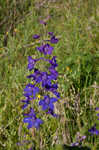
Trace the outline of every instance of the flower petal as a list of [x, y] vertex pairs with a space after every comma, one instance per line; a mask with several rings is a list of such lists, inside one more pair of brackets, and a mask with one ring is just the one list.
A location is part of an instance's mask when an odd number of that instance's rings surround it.
[[25, 123], [29, 123], [29, 121], [33, 118], [29, 117], [27, 117], [23, 119], [24, 124]]
[[59, 99], [53, 97], [51, 98], [50, 99], [51, 103], [55, 102]]
[[53, 103], [51, 103], [50, 102], [49, 107], [52, 111], [54, 108], [54, 107]]
[[33, 34], [33, 38], [36, 39], [40, 38], [40, 35], [35, 34], [34, 36]]
[[44, 105], [44, 100], [40, 100], [39, 103], [39, 105]]
[[43, 106], [42, 104], [42, 110], [44, 111], [48, 109], [48, 105], [44, 104]]

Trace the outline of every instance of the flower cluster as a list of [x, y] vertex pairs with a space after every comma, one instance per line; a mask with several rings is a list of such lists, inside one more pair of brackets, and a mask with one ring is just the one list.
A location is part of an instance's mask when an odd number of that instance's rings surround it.
[[76, 142], [72, 143], [71, 146], [78, 146], [82, 144], [82, 143], [86, 138], [85, 134], [84, 136], [81, 136], [79, 132], [77, 132]]
[[[22, 100], [23, 105], [22, 108], [23, 110], [27, 108], [29, 104], [31, 107], [31, 102], [33, 104], [39, 93], [40, 95], [41, 90], [43, 91], [43, 95], [41, 95], [41, 99], [39, 100], [38, 104], [42, 109], [43, 112], [44, 110], [46, 114], [49, 114], [53, 116], [53, 117], [57, 117], [57, 114], [54, 113], [54, 104], [60, 97], [60, 95], [58, 91], [57, 92], [58, 86], [57, 82], [58, 72], [57, 73], [56, 68], [58, 65], [56, 62], [56, 56], [54, 56], [50, 59], [47, 59], [43, 56], [50, 55], [51, 55], [54, 49], [50, 44], [55, 44], [59, 41], [58, 40], [53, 33], [54, 32], [48, 32], [49, 38], [49, 40], [45, 40], [40, 46], [36, 47], [36, 50], [40, 52], [43, 57], [36, 59], [34, 59], [30, 56], [28, 56], [28, 64], [27, 69], [32, 72], [31, 74], [26, 77], [30, 79], [31, 79], [32, 83], [27, 84], [25, 88], [24, 87], [24, 91], [23, 95], [26, 97], [24, 98], [26, 99]], [[39, 118], [37, 118], [37, 116], [34, 110], [34, 108], [30, 107], [30, 112], [24, 115], [25, 118], [23, 120], [24, 123], [28, 123], [28, 124], [27, 128], [29, 129], [33, 127], [34, 127], [37, 129], [39, 129], [40, 125], [44, 122]], [[41, 60], [46, 61], [49, 65], [47, 69], [47, 71], [42, 71], [36, 67], [37, 62]], [[41, 37], [40, 36], [40, 35], [35, 34], [34, 36], [33, 34], [33, 39], [35, 40]], [[51, 94], [53, 96], [50, 96], [50, 92]]]
[[[82, 143], [86, 138], [85, 134], [84, 136], [80, 136], [79, 132], [77, 133], [76, 142], [72, 143], [71, 142], [71, 146], [78, 146], [82, 144]], [[91, 135], [99, 135], [99, 130], [97, 130], [96, 126], [96, 122], [88, 131]], [[95, 110], [96, 112], [99, 111], [99, 107], [96, 107]], [[99, 119], [99, 113], [97, 113], [98, 120], [97, 118], [98, 121]]]
[[[92, 128], [88, 130], [91, 134], [92, 135], [99, 135], [99, 130], [96, 129], [96, 123], [91, 127]], [[95, 111], [99, 111], [99, 107], [96, 107]], [[98, 112], [97, 116], [99, 117], [99, 114]], [[99, 120], [99, 118], [98, 119], [96, 120]]]

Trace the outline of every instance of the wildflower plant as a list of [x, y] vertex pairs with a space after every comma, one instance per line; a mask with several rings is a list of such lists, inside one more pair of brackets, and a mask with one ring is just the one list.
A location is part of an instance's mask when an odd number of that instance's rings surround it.
[[[45, 112], [46, 115], [50, 115], [49, 114], [54, 117], [56, 117], [59, 115], [55, 114], [54, 107], [54, 103], [57, 102], [60, 97], [60, 93], [57, 91], [58, 87], [57, 79], [58, 77], [58, 73], [56, 69], [56, 68], [58, 65], [56, 61], [56, 56], [52, 56], [52, 51], [53, 53], [54, 47], [50, 44], [57, 44], [58, 40], [55, 36], [53, 32], [48, 32], [49, 38], [48, 40], [42, 40], [44, 41], [40, 45], [36, 47], [36, 51], [38, 51], [41, 53], [42, 57], [35, 59], [32, 58], [32, 56], [28, 56], [28, 62], [27, 69], [32, 73], [26, 77], [31, 80], [31, 83], [29, 83], [25, 86], [23, 95], [25, 96], [25, 99], [21, 101], [23, 104], [22, 109], [24, 110], [29, 109], [29, 113], [24, 113], [23, 115], [24, 117], [23, 122], [28, 124], [27, 127], [29, 129], [33, 127], [37, 129], [41, 128], [40, 127], [44, 122], [42, 119], [42, 118], [37, 117], [39, 113], [37, 113], [37, 109], [35, 108], [35, 102], [39, 97], [39, 101], [36, 103], [39, 108], [38, 109], [40, 109]], [[46, 68], [43, 72], [39, 67], [38, 62], [40, 63], [42, 60], [46, 65], [46, 61], [48, 65], [44, 67]], [[33, 34], [33, 39], [36, 40], [40, 38], [41, 36], [37, 34], [35, 34], [34, 36]], [[46, 56], [47, 58], [44, 57]]]

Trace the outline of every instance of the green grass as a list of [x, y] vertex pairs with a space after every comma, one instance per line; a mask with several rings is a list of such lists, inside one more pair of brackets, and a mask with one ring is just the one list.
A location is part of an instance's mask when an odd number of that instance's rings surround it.
[[[3, 30], [4, 32], [0, 33], [1, 40], [0, 47], [0, 94], [0, 150], [25, 150], [31, 146], [31, 144], [34, 145], [35, 149], [39, 149], [39, 141], [41, 141], [40, 144], [41, 149], [50, 150], [55, 150], [55, 145], [64, 145], [63, 144], [69, 145], [76, 140], [77, 131], [82, 135], [86, 135], [88, 137], [83, 141], [82, 145], [90, 147], [93, 150], [99, 150], [99, 136], [92, 136], [88, 133], [88, 129], [96, 122], [97, 122], [97, 129], [99, 129], [99, 121], [97, 121], [96, 115], [94, 108], [99, 106], [99, 39], [99, 2], [96, 0], [91, 1], [89, 0], [85, 1], [77, 0], [72, 1], [70, 0], [66, 0], [60, 1], [60, 0], [56, 2], [51, 2], [43, 4], [43, 7], [37, 8], [36, 5], [31, 5], [27, 8], [26, 12], [30, 12], [29, 16], [25, 15], [22, 21], [15, 25], [17, 32], [13, 31], [13, 37], [12, 32], [8, 32], [8, 37], [7, 46], [3, 46], [6, 29], [6, 26]], [[27, 56], [32, 56], [36, 58], [40, 56], [34, 48], [38, 45], [31, 46], [31, 43], [34, 43], [32, 36], [34, 34], [42, 34], [45, 32], [43, 26], [39, 23], [39, 19], [41, 15], [43, 19], [49, 15], [51, 16], [47, 24], [46, 31], [53, 31], [59, 39], [59, 43], [54, 46], [55, 48], [53, 55], [57, 56], [58, 67], [57, 69], [59, 73], [58, 84], [59, 82], [59, 91], [61, 94], [61, 98], [55, 106], [56, 108], [56, 112], [60, 114], [60, 118], [59, 120], [49, 117], [43, 116], [44, 122], [40, 130], [40, 133], [35, 131], [34, 129], [29, 131], [26, 129], [26, 125], [22, 121], [23, 117], [21, 107], [22, 105], [20, 101], [23, 97], [22, 93], [25, 86], [29, 81], [26, 77], [29, 73], [27, 70]], [[22, 146], [17, 146], [16, 143], [24, 140], [30, 140], [31, 142]], [[63, 148], [60, 146], [59, 148], [56, 148], [60, 150]], [[38, 4], [35, 0], [34, 3]]]

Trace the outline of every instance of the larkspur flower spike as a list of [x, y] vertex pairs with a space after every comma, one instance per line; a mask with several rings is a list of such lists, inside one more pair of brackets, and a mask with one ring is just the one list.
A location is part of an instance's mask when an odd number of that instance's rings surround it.
[[[23, 110], [26, 110], [27, 107], [30, 106], [30, 112], [26, 114], [24, 112], [24, 117], [23, 122], [28, 124], [27, 127], [29, 129], [33, 127], [37, 129], [39, 129], [40, 125], [43, 124], [43, 120], [37, 117], [37, 116], [34, 110], [31, 106], [31, 102], [34, 103], [40, 93], [41, 89], [43, 91], [43, 95], [40, 96], [38, 106], [43, 108], [41, 109], [46, 112], [44, 113], [48, 115], [50, 115], [49, 114], [54, 117], [57, 117], [58, 115], [54, 113], [54, 103], [58, 101], [58, 98], [60, 98], [60, 93], [56, 90], [58, 89], [58, 85], [56, 82], [58, 75], [58, 71], [57, 73], [56, 68], [58, 65], [56, 61], [56, 56], [54, 56], [50, 59], [47, 59], [43, 57], [37, 59], [33, 59], [32, 56], [28, 56], [28, 64], [27, 68], [29, 71], [33, 71], [29, 76], [28, 74], [27, 78], [31, 79], [32, 83], [30, 83], [25, 86], [23, 95], [25, 96], [25, 99], [21, 102], [24, 103], [22, 107]], [[36, 48], [42, 55], [43, 53], [45, 57], [47, 55], [51, 56], [54, 49], [51, 45], [50, 44], [53, 43], [51, 44], [56, 44], [58, 41], [59, 40], [55, 37], [53, 32], [49, 32], [50, 40], [46, 40], [44, 42], [46, 41], [46, 43], [40, 44], [42, 45]], [[50, 66], [48, 68], [48, 72], [42, 71], [37, 68], [36, 67], [36, 63], [41, 60], [48, 62]], [[40, 38], [40, 35], [36, 34], [34, 36], [33, 34], [33, 39], [37, 39]], [[50, 92], [56, 97], [50, 97], [50, 95], [48, 94], [46, 94]], [[43, 22], [41, 23], [45, 25], [45, 23]], [[49, 44], [48, 42], [50, 42], [51, 43]], [[53, 81], [55, 82], [52, 82]]]

